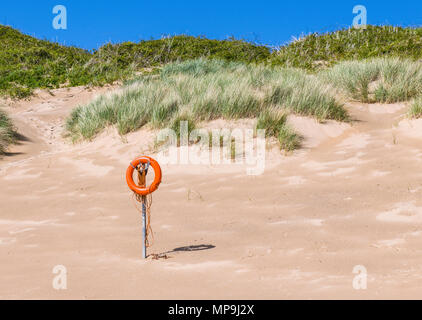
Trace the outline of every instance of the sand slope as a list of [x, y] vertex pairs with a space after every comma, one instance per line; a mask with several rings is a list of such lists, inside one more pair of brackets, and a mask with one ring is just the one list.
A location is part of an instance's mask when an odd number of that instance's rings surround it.
[[[163, 183], [153, 197], [152, 218], [155, 242], [149, 253], [167, 253], [168, 260], [141, 260], [140, 217], [133, 205], [123, 176], [129, 161], [151, 147], [144, 141], [150, 141], [153, 133], [143, 130], [121, 139], [112, 128], [92, 142], [72, 146], [61, 138], [64, 118], [76, 104], [89, 101], [97, 92], [75, 88], [55, 90], [53, 96], [43, 92], [30, 101], [10, 104], [7, 108], [23, 136], [20, 145], [12, 147], [10, 155], [0, 161], [0, 299], [26, 298], [129, 299], [211, 299], [218, 298], [241, 299], [344, 298], [422, 298], [422, 134], [419, 122], [404, 120], [406, 105], [383, 106], [352, 103], [347, 106], [356, 121], [349, 125], [333, 123], [322, 125], [308, 119], [295, 118], [289, 119], [305, 136], [305, 148], [289, 156], [270, 153], [265, 173], [260, 176], [247, 176], [243, 168], [165, 166]], [[368, 269], [368, 289], [359, 291], [352, 289], [353, 267], [361, 264]], [[68, 273], [68, 290], [54, 291], [52, 268], [57, 265], [65, 265]]]

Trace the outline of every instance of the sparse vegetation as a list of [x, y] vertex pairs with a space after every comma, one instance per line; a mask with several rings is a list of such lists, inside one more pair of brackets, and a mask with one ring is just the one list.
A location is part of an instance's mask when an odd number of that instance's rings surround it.
[[[74, 140], [92, 138], [108, 125], [116, 125], [121, 135], [137, 129], [148, 123], [157, 128], [174, 125], [176, 119], [180, 119], [180, 115], [188, 115], [190, 122], [216, 119], [218, 118], [233, 119], [257, 117], [264, 111], [270, 108], [281, 111], [307, 115], [320, 119], [330, 119], [343, 120], [347, 118], [346, 112], [330, 91], [330, 87], [325, 84], [316, 77], [295, 69], [275, 68], [214, 60], [197, 59], [185, 62], [166, 65], [159, 76], [142, 76], [125, 87], [120, 91], [108, 96], [101, 96], [89, 104], [75, 109], [68, 120], [67, 127]], [[269, 128], [281, 139], [286, 139], [288, 131]], [[289, 148], [296, 144], [290, 143]]]
[[365, 102], [383, 102], [390, 103], [402, 101], [406, 101], [418, 95], [422, 90], [422, 65], [418, 62], [414, 62], [408, 59], [390, 58], [378, 58], [362, 61], [351, 61], [343, 62], [319, 74], [319, 77], [323, 79], [339, 88], [350, 98]]
[[5, 153], [8, 145], [14, 142], [15, 138], [15, 134], [14, 127], [11, 120], [10, 119], [4, 111], [0, 109], [0, 155]]
[[322, 81], [317, 77], [313, 75], [309, 75], [302, 70], [298, 69], [280, 69], [274, 73], [272, 78], [269, 78], [269, 74], [261, 74], [262, 78], [268, 88], [268, 92], [265, 99], [266, 103], [273, 105], [283, 106], [289, 110], [297, 114], [304, 115], [313, 116], [320, 120], [328, 119], [343, 120], [347, 120], [347, 114], [341, 103], [336, 99], [331, 85]]
[[301, 139], [299, 135], [295, 133], [291, 127], [287, 123], [287, 114], [282, 111], [275, 109], [267, 109], [262, 112], [259, 116], [257, 122], [256, 129], [266, 129], [266, 136], [272, 136], [277, 138], [280, 144], [280, 148], [284, 149], [288, 151], [294, 150], [300, 147]]
[[277, 49], [272, 55], [270, 61], [274, 64], [299, 68], [314, 71], [332, 66], [342, 61], [353, 60], [363, 60], [378, 57], [394, 57], [410, 59], [414, 61], [422, 58], [422, 28], [417, 28], [386, 26], [368, 26], [367, 29], [359, 29], [351, 28], [323, 34], [316, 33], [310, 34]]
[[409, 113], [410, 117], [413, 118], [422, 118], [422, 96], [418, 96], [414, 101], [411, 106]]
[[296, 133], [295, 133], [293, 129], [289, 126], [283, 126], [280, 130], [277, 135], [277, 138], [280, 144], [280, 148], [285, 150], [287, 151], [291, 151], [300, 148], [302, 139], [303, 138]]

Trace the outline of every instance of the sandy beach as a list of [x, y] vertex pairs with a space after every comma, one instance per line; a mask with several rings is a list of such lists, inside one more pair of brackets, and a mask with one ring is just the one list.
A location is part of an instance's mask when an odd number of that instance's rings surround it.
[[[154, 243], [148, 253], [165, 254], [169, 259], [141, 259], [141, 221], [124, 178], [127, 165], [134, 157], [150, 152], [154, 132], [141, 130], [121, 138], [112, 127], [92, 141], [72, 144], [62, 136], [65, 118], [75, 106], [89, 101], [96, 95], [113, 89], [109, 87], [88, 90], [81, 87], [38, 92], [30, 101], [3, 102], [21, 135], [19, 141], [0, 162], [0, 261], [0, 299], [338, 299], [422, 299], [422, 187], [422, 120], [407, 120], [408, 103], [387, 105], [350, 102], [345, 105], [354, 120], [350, 123], [319, 123], [310, 118], [292, 117], [288, 120], [304, 137], [303, 148], [290, 154], [269, 151], [264, 174], [249, 177], [242, 166], [231, 167], [171, 165], [163, 166], [163, 182], [153, 195], [152, 220]], [[364, 266], [368, 273], [367, 290], [353, 289], [353, 268], [358, 265]], [[56, 264], [67, 268], [67, 290], [55, 290], [52, 285]]]

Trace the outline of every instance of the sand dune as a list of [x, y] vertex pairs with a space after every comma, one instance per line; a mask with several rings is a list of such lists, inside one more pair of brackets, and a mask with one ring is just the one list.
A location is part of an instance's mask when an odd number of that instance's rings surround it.
[[[380, 298], [422, 298], [422, 257], [419, 253], [422, 243], [422, 171], [422, 139], [421, 122], [406, 120], [407, 104], [387, 105], [367, 105], [351, 103], [346, 106], [355, 120], [350, 124], [331, 122], [320, 124], [309, 118], [292, 117], [288, 120], [304, 137], [304, 148], [290, 155], [281, 154], [275, 148], [268, 153], [265, 173], [259, 176], [247, 176], [243, 167], [163, 165], [163, 183], [153, 196], [152, 219], [155, 241], [150, 253], [165, 253], [170, 259], [141, 261], [140, 217], [134, 207], [124, 177], [127, 165], [135, 156], [152, 150], [153, 132], [143, 129], [122, 139], [112, 127], [93, 141], [72, 145], [62, 137], [64, 119], [77, 104], [89, 101], [93, 96], [111, 88], [93, 89], [73, 88], [53, 91], [53, 96], [41, 90], [31, 101], [9, 102], [7, 108], [23, 136], [19, 144], [11, 148], [9, 155], [0, 161], [0, 258], [0, 298], [153, 299], [203, 299]], [[53, 269], [57, 265], [67, 266], [68, 290], [59, 291], [52, 289]], [[364, 265], [368, 272], [368, 290], [354, 290], [352, 284], [355, 265]]]

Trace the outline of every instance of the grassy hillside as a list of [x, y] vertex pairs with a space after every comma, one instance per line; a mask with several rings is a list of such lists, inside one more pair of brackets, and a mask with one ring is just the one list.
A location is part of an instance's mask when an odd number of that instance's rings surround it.
[[232, 39], [224, 40], [213, 40], [202, 37], [197, 37], [182, 35], [157, 40], [141, 41], [138, 43], [129, 42], [118, 44], [107, 44], [94, 53], [94, 59], [98, 61], [107, 61], [121, 68], [125, 68], [131, 65], [135, 65], [137, 69], [146, 67], [159, 66], [172, 62], [189, 60], [203, 57], [205, 58], [248, 63], [260, 63], [268, 60], [270, 56], [270, 50], [268, 47], [255, 45], [241, 40]]
[[413, 60], [422, 59], [422, 28], [407, 28], [388, 26], [368, 26], [368, 29], [357, 29], [351, 28], [323, 34], [316, 33], [311, 34], [280, 48], [273, 53], [270, 61], [274, 64], [302, 68], [309, 70], [316, 70], [322, 67], [332, 66], [340, 61], [351, 60], [360, 60], [377, 57], [393, 57], [408, 58]]
[[29, 95], [34, 88], [53, 88], [69, 81], [70, 75], [73, 67], [83, 65], [89, 58], [89, 53], [81, 49], [70, 47], [65, 47], [46, 41], [39, 40], [23, 34], [9, 27], [0, 26], [0, 93], [20, 98]]
[[262, 62], [270, 57], [270, 50], [266, 47], [258, 46], [242, 41], [232, 39], [221, 41], [189, 36], [176, 36], [171, 38], [133, 43], [129, 42], [115, 45], [108, 44], [93, 53], [74, 47], [62, 46], [56, 43], [36, 39], [9, 27], [0, 25], [0, 94], [18, 98], [23, 98], [29, 96], [35, 88], [56, 88], [61, 86], [100, 85], [128, 78], [144, 68], [158, 66], [174, 61], [204, 57], [224, 59], [230, 61], [255, 62]]
[[373, 102], [390, 103], [403, 101], [407, 101], [416, 97], [422, 93], [422, 64], [408, 59], [394, 58], [387, 58], [376, 58], [358, 61], [351, 61], [341, 62], [333, 67], [318, 73], [318, 77], [335, 86], [350, 99], [352, 99], [367, 103]]
[[417, 97], [411, 106], [409, 113], [410, 117], [413, 118], [422, 118], [422, 96]]
[[73, 47], [68, 47], [27, 36], [10, 27], [0, 26], [0, 94], [20, 98], [29, 96], [34, 88], [56, 88], [60, 86], [100, 85], [131, 77], [135, 74], [148, 68], [161, 66], [171, 62], [195, 59], [202, 57], [235, 62], [268, 64], [286, 67], [302, 68], [313, 72], [345, 60], [362, 60], [374, 57], [391, 56], [416, 60], [422, 58], [422, 29], [418, 28], [383, 27], [369, 26], [366, 30], [348, 29], [325, 34], [312, 34], [272, 51], [266, 46], [256, 45], [240, 40], [231, 39], [225, 40], [212, 40], [202, 37], [195, 37], [182, 35], [156, 40], [142, 41], [138, 43], [129, 42], [118, 44], [108, 44], [92, 52]]

